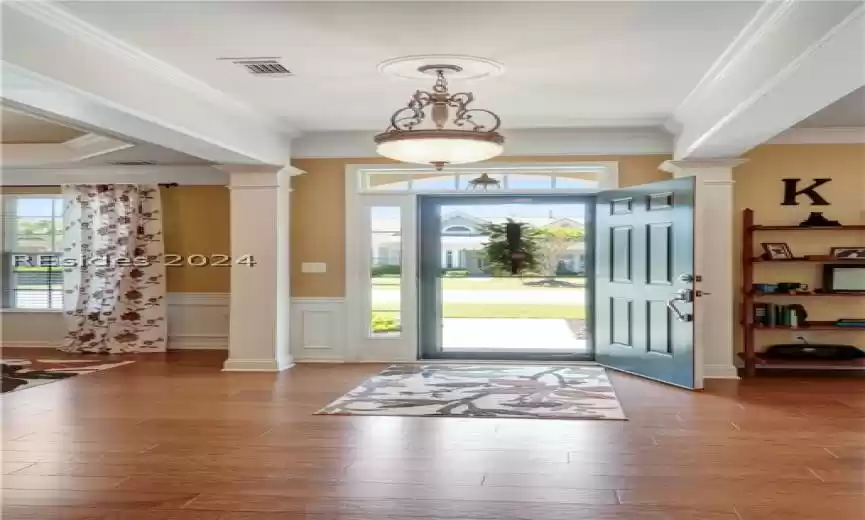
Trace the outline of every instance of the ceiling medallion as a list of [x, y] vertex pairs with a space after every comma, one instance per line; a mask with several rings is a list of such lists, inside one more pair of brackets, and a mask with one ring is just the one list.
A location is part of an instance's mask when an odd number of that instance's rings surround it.
[[[375, 136], [378, 154], [402, 162], [434, 165], [437, 170], [442, 170], [445, 165], [480, 162], [500, 155], [503, 151], [504, 137], [497, 131], [501, 124], [500, 118], [490, 110], [467, 108], [475, 100], [472, 93], [449, 93], [446, 75], [463, 70], [458, 65], [423, 65], [418, 71], [436, 75], [436, 82], [431, 91], [417, 90], [406, 107], [398, 110], [391, 116], [390, 125], [386, 131]], [[487, 123], [478, 123], [476, 116]], [[452, 120], [450, 108], [455, 109]]]

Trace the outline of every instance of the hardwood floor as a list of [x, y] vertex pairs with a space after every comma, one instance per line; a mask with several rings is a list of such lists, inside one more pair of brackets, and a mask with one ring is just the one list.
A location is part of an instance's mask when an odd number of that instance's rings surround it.
[[[283, 374], [220, 373], [222, 353], [190, 351], [136, 358], [133, 364], [3, 396], [3, 520], [279, 520], [467, 520], [842, 520], [862, 518], [865, 511], [865, 395], [862, 380], [760, 378], [741, 383], [716, 381], [703, 393], [693, 393], [615, 373], [610, 374], [629, 421], [558, 421], [550, 420], [315, 416], [311, 414], [381, 368], [375, 365], [300, 365]], [[5, 349], [5, 357], [34, 357], [36, 351]], [[42, 358], [60, 358], [60, 352], [42, 351]]]

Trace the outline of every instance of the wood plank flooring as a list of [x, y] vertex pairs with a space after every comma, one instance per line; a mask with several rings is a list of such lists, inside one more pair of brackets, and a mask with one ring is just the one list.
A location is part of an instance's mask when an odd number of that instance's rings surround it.
[[[3, 520], [292, 520], [859, 520], [865, 513], [865, 385], [862, 380], [759, 378], [745, 382], [715, 381], [705, 392], [693, 393], [615, 373], [610, 376], [630, 421], [557, 421], [551, 420], [316, 416], [311, 414], [380, 369], [377, 365], [300, 365], [282, 374], [220, 373], [223, 352], [188, 351], [137, 358], [134, 364], [3, 396]], [[38, 351], [6, 349], [6, 357], [32, 357]], [[39, 351], [43, 358], [63, 357], [56, 351]]]

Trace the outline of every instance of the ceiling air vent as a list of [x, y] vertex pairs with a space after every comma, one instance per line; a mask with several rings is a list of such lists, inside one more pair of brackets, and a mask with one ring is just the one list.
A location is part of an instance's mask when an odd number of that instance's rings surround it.
[[249, 72], [257, 76], [280, 77], [288, 76], [292, 75], [291, 71], [285, 67], [275, 59], [260, 59], [256, 60], [237, 60], [232, 62], [243, 67]]
[[116, 161], [109, 164], [116, 166], [145, 166], [158, 164], [154, 161]]

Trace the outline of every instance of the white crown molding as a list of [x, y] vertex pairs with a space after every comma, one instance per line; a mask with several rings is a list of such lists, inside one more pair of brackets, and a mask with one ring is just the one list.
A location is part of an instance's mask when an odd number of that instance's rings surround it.
[[228, 184], [228, 174], [217, 169], [207, 166], [89, 166], [74, 168], [34, 168], [26, 169], [2, 168], [2, 186], [55, 186], [65, 184], [106, 184], [129, 183], [139, 184], [176, 183], [182, 185], [219, 185], [224, 186]]
[[97, 27], [82, 20], [63, 7], [50, 0], [7, 0], [5, 4], [16, 10], [53, 27], [67, 34], [107, 52], [151, 73], [164, 81], [179, 87], [200, 98], [205, 99], [221, 108], [229, 108], [238, 114], [258, 121], [279, 132], [297, 135], [297, 131], [280, 120], [266, 115], [253, 107], [170, 65], [110, 34]]
[[792, 128], [782, 133], [771, 140], [766, 144], [865, 144], [865, 127], [828, 127], [826, 128]]
[[[505, 156], [606, 155], [630, 155], [671, 154], [673, 150], [672, 136], [661, 127], [637, 128], [542, 128], [506, 130], [502, 132], [505, 138]], [[375, 131], [334, 131], [330, 132], [314, 132], [301, 135], [292, 141], [292, 159], [315, 158], [356, 158], [377, 157], [374, 141]]]

